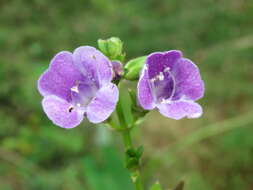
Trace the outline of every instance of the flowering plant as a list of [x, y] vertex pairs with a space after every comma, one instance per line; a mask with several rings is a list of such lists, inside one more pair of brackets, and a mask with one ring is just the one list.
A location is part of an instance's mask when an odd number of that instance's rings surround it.
[[[149, 55], [136, 58], [124, 64], [125, 56], [123, 52], [123, 44], [119, 38], [112, 37], [106, 40], [98, 40], [98, 46], [101, 51], [89, 46], [83, 46], [75, 49], [73, 53], [65, 51], [58, 53], [52, 60], [47, 70], [43, 73], [38, 81], [38, 89], [43, 97], [42, 104], [43, 109], [50, 120], [56, 125], [63, 128], [72, 128], [78, 126], [84, 118], [95, 124], [104, 122], [109, 127], [119, 131], [122, 135], [125, 147], [126, 162], [126, 166], [130, 171], [132, 180], [137, 190], [142, 190], [143, 187], [140, 176], [140, 160], [143, 151], [143, 147], [134, 148], [131, 138], [131, 130], [140, 124], [146, 113], [151, 110], [156, 109], [166, 117], [177, 120], [185, 117], [190, 118], [199, 118], [202, 114], [202, 107], [195, 101], [203, 97], [204, 91], [204, 84], [201, 78], [198, 67], [190, 60], [183, 57], [182, 53], [178, 50], [174, 50], [163, 52], [156, 52]], [[128, 81], [138, 81], [137, 85], [137, 89], [127, 89], [125, 83]], [[158, 183], [151, 187], [152, 190], [162, 190]], [[176, 189], [182, 189], [181, 183]]]

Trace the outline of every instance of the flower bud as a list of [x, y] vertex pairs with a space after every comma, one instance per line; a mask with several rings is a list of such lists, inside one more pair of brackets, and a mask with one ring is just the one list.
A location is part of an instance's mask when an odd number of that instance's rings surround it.
[[111, 38], [105, 40], [99, 39], [98, 42], [98, 46], [101, 51], [112, 60], [122, 60], [124, 58], [124, 54], [122, 53], [123, 49], [123, 44], [121, 40], [119, 38], [115, 37], [111, 37]]
[[124, 72], [123, 70], [123, 66], [122, 66], [121, 62], [117, 61], [112, 61], [111, 64], [112, 62], [113, 72], [113, 79], [116, 80], [120, 79]]
[[125, 72], [125, 78], [129, 80], [134, 80], [138, 79], [139, 75], [140, 72], [143, 67], [144, 64], [146, 60], [146, 56], [141, 56], [143, 57], [139, 57], [131, 60], [125, 65], [126, 74]]

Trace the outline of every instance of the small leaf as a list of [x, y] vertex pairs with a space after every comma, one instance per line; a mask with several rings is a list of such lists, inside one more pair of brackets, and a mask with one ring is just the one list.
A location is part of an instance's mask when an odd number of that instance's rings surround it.
[[139, 146], [136, 151], [136, 155], [139, 159], [141, 157], [144, 151], [144, 147], [143, 146]]
[[126, 154], [130, 157], [135, 157], [136, 156], [136, 152], [135, 149], [131, 148], [130, 148], [126, 150]]
[[149, 189], [152, 190], [162, 190], [162, 188], [159, 182], [157, 182]]
[[134, 169], [138, 167], [139, 163], [139, 159], [138, 159], [134, 157], [131, 157], [127, 159], [126, 164], [126, 168], [130, 169]]

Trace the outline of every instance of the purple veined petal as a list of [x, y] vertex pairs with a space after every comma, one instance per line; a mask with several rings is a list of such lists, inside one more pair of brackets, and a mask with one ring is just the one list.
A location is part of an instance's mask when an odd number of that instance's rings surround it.
[[44, 72], [41, 76], [38, 82], [38, 89], [40, 93], [44, 96], [51, 95], [55, 95], [68, 101], [71, 99], [70, 88], [76, 84], [74, 83], [78, 80], [84, 80], [84, 76], [77, 70], [73, 63], [72, 53], [65, 51], [58, 53], [52, 60], [50, 64], [49, 69]]
[[150, 82], [148, 76], [148, 74], [146, 66], [144, 66], [144, 67], [141, 74], [140, 78], [138, 82], [137, 88], [138, 92], [138, 101], [141, 106], [145, 109], [150, 110], [155, 108], [155, 100], [154, 95], [152, 91]]
[[151, 79], [157, 76], [167, 68], [169, 68], [169, 69], [175, 65], [178, 59], [179, 60], [182, 56], [182, 55], [181, 51], [175, 50], [170, 50], [172, 51], [162, 52], [158, 52], [150, 54], [147, 58], [146, 63], [146, 64], [148, 68], [148, 75], [150, 79]]
[[172, 69], [172, 71], [171, 71], [174, 76], [176, 82], [176, 86], [175, 93], [173, 99], [173, 100], [177, 100], [182, 98], [182, 97], [193, 100], [197, 100], [203, 97], [204, 93], [204, 82], [202, 81], [198, 67], [190, 60], [182, 57]]
[[76, 109], [72, 107], [72, 105], [65, 100], [53, 95], [52, 95], [44, 97], [42, 103], [43, 109], [48, 117], [54, 124], [59, 126], [63, 128], [73, 128], [80, 124], [83, 119], [83, 113]]
[[89, 79], [92, 80], [100, 87], [104, 84], [109, 83], [112, 79], [113, 75], [111, 62], [109, 61], [107, 57], [102, 54], [101, 52], [94, 48], [89, 46], [81, 46], [74, 51], [73, 55], [74, 63], [85, 76], [88, 76]]
[[109, 83], [101, 88], [97, 93], [96, 96], [87, 107], [87, 117], [90, 122], [94, 123], [98, 123], [102, 122], [108, 118], [114, 110], [116, 106], [117, 100], [118, 102], [119, 94], [118, 89], [116, 85], [112, 83]]
[[152, 79], [150, 79], [151, 83], [151, 89], [154, 93], [154, 95], [157, 103], [158, 102], [162, 102], [162, 101], [170, 99], [174, 94], [175, 90], [175, 81], [174, 76], [169, 72], [171, 71], [163, 71], [165, 72], [160, 72], [160, 74], [156, 77]]
[[202, 108], [199, 104], [192, 101], [179, 100], [181, 101], [177, 101], [168, 103], [162, 103], [158, 105], [157, 106], [160, 113], [166, 117], [171, 118], [177, 120], [181, 119], [185, 117], [190, 118], [197, 118], [201, 116], [203, 112], [202, 109]]

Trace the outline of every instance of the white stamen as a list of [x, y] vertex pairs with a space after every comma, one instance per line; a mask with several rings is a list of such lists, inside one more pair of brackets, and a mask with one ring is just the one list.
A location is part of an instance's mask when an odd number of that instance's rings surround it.
[[164, 80], [164, 76], [163, 72], [160, 72], [159, 75], [156, 76], [149, 81], [154, 82], [157, 80], [161, 80], [160, 81]]
[[159, 80], [162, 80], [160, 81], [164, 80], [164, 76], [162, 72], [160, 72], [158, 76], [157, 76]]
[[78, 93], [79, 93], [78, 86], [75, 86], [71, 88], [71, 91]]
[[170, 67], [166, 67], [164, 70], [164, 72], [169, 72], [170, 71]]
[[149, 80], [152, 82], [155, 82], [156, 81], [156, 77], [153, 78]]
[[79, 103], [77, 103], [77, 107], [81, 107], [81, 104]]

